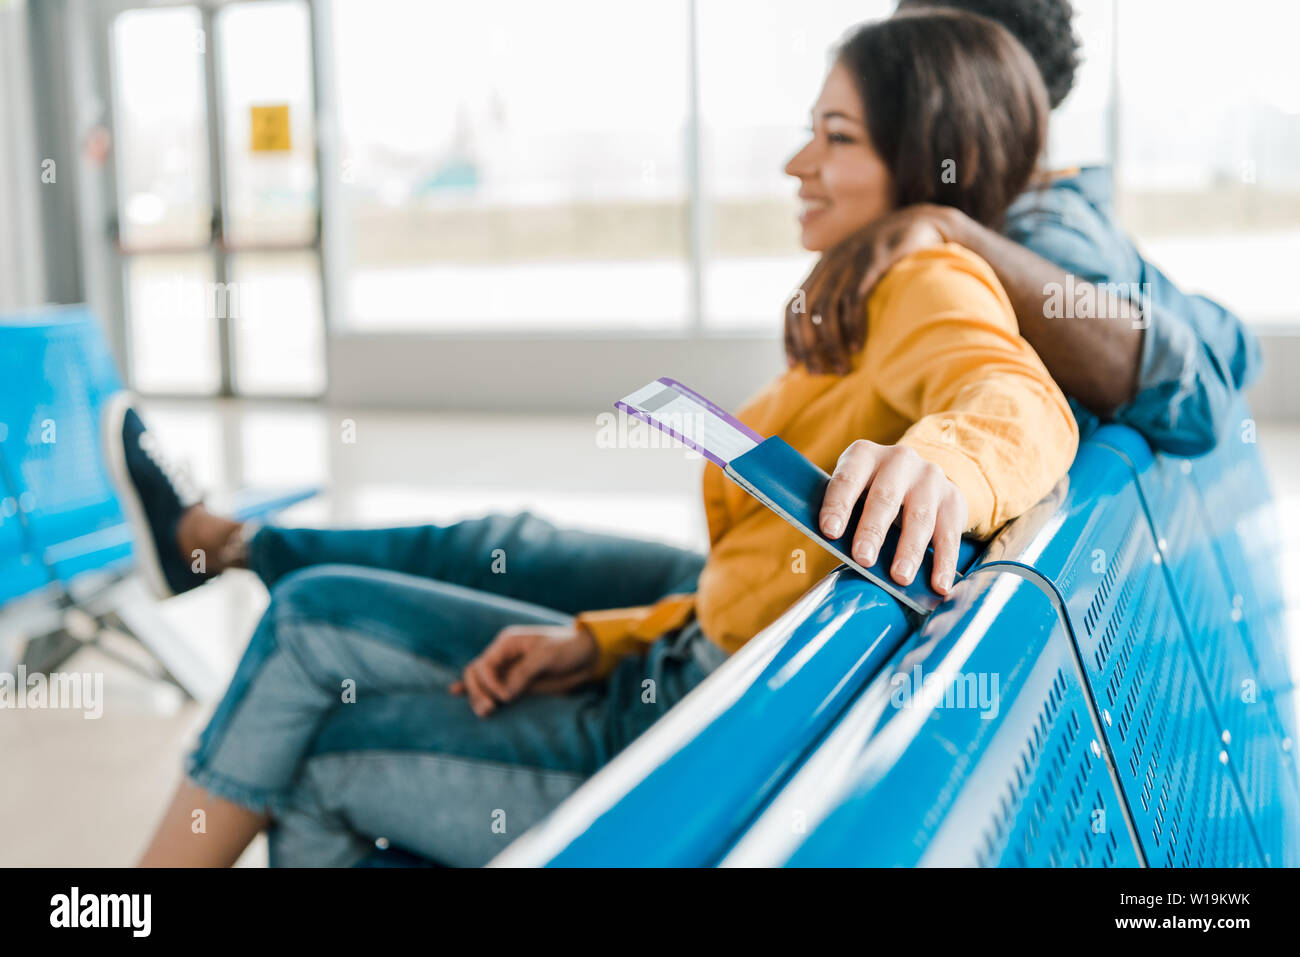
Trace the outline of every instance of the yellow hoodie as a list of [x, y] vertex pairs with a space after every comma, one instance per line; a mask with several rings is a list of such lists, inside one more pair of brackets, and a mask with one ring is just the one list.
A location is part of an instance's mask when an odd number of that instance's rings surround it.
[[[983, 539], [1039, 501], [1069, 469], [1078, 445], [1077, 425], [1066, 401], [1031, 346], [1019, 334], [1013, 308], [990, 266], [966, 248], [951, 243], [907, 256], [889, 271], [869, 297], [867, 340], [845, 376], [809, 374], [801, 364], [775, 379], [736, 415], [762, 436], [777, 435], [829, 473], [844, 450], [856, 439], [907, 445], [940, 468], [964, 495], [968, 506], [968, 534]], [[724, 476], [722, 470], [709, 463], [704, 471], [703, 492], [711, 545], [696, 595], [670, 596], [651, 606], [582, 613], [576, 620], [594, 635], [601, 652], [599, 673], [607, 674], [619, 659], [697, 617], [705, 636], [731, 654], [773, 620], [840, 562]]]

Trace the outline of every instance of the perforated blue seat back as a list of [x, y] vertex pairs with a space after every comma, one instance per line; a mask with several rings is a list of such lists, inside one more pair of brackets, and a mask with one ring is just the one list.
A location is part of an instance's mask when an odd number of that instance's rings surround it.
[[0, 460], [0, 605], [40, 588], [49, 582], [48, 576], [43, 566], [36, 560], [34, 552], [29, 545], [18, 509], [18, 495], [9, 483], [7, 473]]
[[[889, 696], [884, 716], [853, 772], [858, 781], [847, 798], [816, 826], [788, 862], [795, 866], [1138, 866], [1139, 859], [1100, 747], [1068, 633], [1051, 597], [1020, 575], [990, 569], [975, 572], [956, 587], [949, 601], [913, 636], [867, 692]], [[942, 677], [929, 701], [917, 690]]]
[[105, 399], [122, 387], [97, 320], [83, 307], [70, 307], [4, 317], [0, 322], [0, 417], [5, 438], [0, 446], [17, 502], [26, 516], [30, 543], [37, 557], [50, 565], [61, 580], [85, 571], [115, 565], [130, 558], [129, 531], [105, 469], [100, 440], [101, 415]]
[[1089, 681], [1095, 695], [1141, 841], [1151, 866], [1232, 866], [1261, 863], [1212, 709], [1200, 682], [1191, 642], [1183, 631], [1134, 482], [1116, 488], [1112, 500], [1098, 503], [1103, 520], [1088, 539], [1091, 548], [1077, 550], [1059, 577]]
[[1207, 509], [1190, 475], [1194, 465], [1187, 459], [1160, 456], [1139, 471], [1140, 483], [1155, 531], [1160, 538], [1174, 590], [1221, 729], [1226, 732], [1222, 742], [1233, 763], [1267, 864], [1290, 866], [1300, 865], [1300, 779], [1293, 754], [1285, 748], [1285, 723], [1279, 710], [1289, 699], [1279, 699], [1275, 675], [1270, 681], [1256, 655], [1240, 605], [1234, 605], [1224, 570], [1213, 546]]
[[1258, 668], [1260, 681], [1272, 699], [1294, 754], [1297, 736], [1290, 642], [1286, 605], [1277, 563], [1282, 552], [1281, 531], [1264, 464], [1259, 452], [1254, 421], [1244, 401], [1238, 405], [1230, 427], [1210, 454], [1190, 461], [1190, 476], [1201, 494], [1209, 524], [1208, 531], [1220, 561], [1236, 618], [1244, 626], [1250, 653]]
[[1017, 527], [989, 553], [1010, 560], [1025, 558], [1060, 592], [1109, 747], [1148, 863], [1153, 866], [1234, 866], [1263, 864], [1252, 828], [1189, 637], [1185, 633], [1130, 464], [1113, 449], [1085, 441], [1070, 472], [1069, 485], [1055, 516]]

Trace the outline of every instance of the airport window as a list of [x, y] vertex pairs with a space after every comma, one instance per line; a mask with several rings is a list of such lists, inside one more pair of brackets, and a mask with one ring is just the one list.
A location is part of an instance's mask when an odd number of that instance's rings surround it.
[[260, 395], [313, 395], [324, 391], [324, 334], [318, 260], [312, 251], [257, 253], [237, 253], [228, 259], [233, 288], [245, 294], [232, 321], [235, 354], [241, 358], [236, 368], [236, 386], [239, 392]]
[[796, 185], [782, 170], [806, 139], [809, 109], [824, 78], [829, 48], [855, 23], [887, 14], [892, 6], [887, 0], [793, 4], [786, 0], [704, 0], [697, 4], [698, 66], [702, 194], [702, 311], [704, 328], [776, 332], [786, 299], [810, 269], [815, 257], [801, 248], [798, 240]]
[[492, 0], [471, 4], [432, 4], [418, 0], [335, 4], [333, 39], [349, 259], [346, 302], [339, 320], [353, 330], [682, 330], [690, 313], [687, 156], [689, 3], [681, 0], [634, 6], [594, 0]]
[[117, 247], [122, 258], [131, 382], [144, 392], [308, 396], [323, 393], [325, 334], [319, 261], [319, 200], [310, 12], [306, 0], [266, 0], [218, 6], [126, 9], [112, 20], [112, 69], [117, 150]]
[[[274, 0], [256, 3], [235, 3], [222, 9], [216, 21], [223, 110], [223, 228], [229, 281], [242, 297], [237, 314], [229, 311], [236, 392], [264, 395], [320, 394], [325, 388], [324, 348], [325, 336], [318, 257], [314, 249], [319, 229], [315, 115], [308, 8], [302, 0]], [[270, 110], [270, 130], [254, 128]], [[280, 143], [257, 142], [272, 136], [282, 137]]]
[[1300, 6], [1257, 0], [1227, 4], [1214, 0], [1185, 0], [1174, 15], [1154, 4], [1124, 4], [1119, 14], [1118, 59], [1119, 138], [1117, 172], [1120, 212], [1144, 253], [1189, 291], [1205, 292], [1256, 325], [1296, 322], [1298, 317], [1291, 282], [1300, 251], [1300, 88], [1297, 82], [1294, 43], [1300, 32]]
[[122, 242], [134, 245], [189, 244], [206, 241], [210, 230], [210, 179], [202, 60], [196, 54], [202, 41], [201, 15], [196, 6], [170, 9], [126, 11], [116, 19], [113, 32], [115, 75], [115, 144], [119, 181], [119, 226]]
[[[223, 160], [226, 181], [223, 218], [226, 241], [236, 245], [269, 245], [311, 242], [317, 229], [316, 138], [307, 5], [300, 0], [289, 2], [238, 3], [222, 9], [217, 20], [220, 83], [222, 88]], [[281, 110], [287, 117], [283, 142], [275, 149], [259, 149], [253, 124], [259, 110]]]
[[124, 268], [126, 297], [129, 305], [131, 368], [135, 387], [144, 392], [214, 394], [221, 386], [220, 340], [215, 316], [219, 307], [216, 301], [223, 291], [214, 280], [211, 257], [205, 252], [182, 252], [153, 255], [134, 255], [128, 258]]
[[[118, 239], [122, 246], [133, 381], [142, 390], [315, 395], [325, 391], [326, 306], [318, 255], [322, 215], [339, 241], [331, 266], [330, 322], [337, 334], [777, 335], [782, 303], [814, 261], [796, 240], [794, 187], [782, 167], [799, 145], [833, 43], [855, 22], [888, 14], [893, 0], [833, 0], [810, 7], [787, 0], [675, 0], [644, 7], [575, 0], [543, 5], [517, 0], [451, 5], [412, 0], [334, 1], [318, 31], [307, 0], [240, 0], [217, 5], [124, 9], [112, 26]], [[1074, 91], [1053, 117], [1048, 165], [1113, 163], [1118, 211], [1146, 255], [1191, 290], [1209, 293], [1256, 324], [1296, 319], [1286, 282], [1300, 247], [1300, 108], [1284, 44], [1300, 27], [1300, 12], [1245, 0], [1225, 19], [1220, 2], [1193, 0], [1172, 20], [1154, 6], [1076, 0], [1076, 29], [1085, 44]], [[319, 55], [332, 93], [325, 149], [319, 143], [313, 69]], [[323, 211], [318, 173], [330, 177]], [[240, 314], [211, 312], [225, 298]]]

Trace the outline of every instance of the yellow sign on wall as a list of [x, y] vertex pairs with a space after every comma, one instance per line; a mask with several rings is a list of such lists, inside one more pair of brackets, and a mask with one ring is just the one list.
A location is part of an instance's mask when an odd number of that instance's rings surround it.
[[251, 106], [251, 141], [250, 148], [252, 152], [272, 152], [289, 151], [291, 147], [289, 111], [289, 104], [255, 106]]

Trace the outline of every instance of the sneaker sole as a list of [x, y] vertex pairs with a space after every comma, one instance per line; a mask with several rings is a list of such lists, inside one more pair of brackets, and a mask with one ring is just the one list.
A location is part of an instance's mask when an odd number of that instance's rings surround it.
[[160, 600], [173, 597], [174, 593], [168, 585], [143, 503], [130, 476], [127, 465], [123, 440], [123, 431], [126, 413], [134, 404], [135, 397], [130, 392], [117, 392], [109, 399], [102, 417], [102, 430], [101, 439], [110, 476], [132, 532], [135, 556], [142, 576], [149, 587]]

